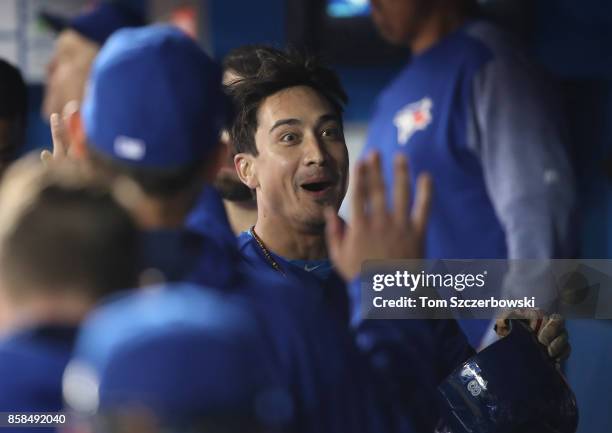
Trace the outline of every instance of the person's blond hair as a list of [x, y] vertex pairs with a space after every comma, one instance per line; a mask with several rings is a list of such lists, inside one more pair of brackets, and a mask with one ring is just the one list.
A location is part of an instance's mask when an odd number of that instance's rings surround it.
[[85, 172], [77, 164], [67, 161], [46, 166], [32, 156], [16, 162], [7, 172], [0, 187], [0, 279], [13, 296], [24, 296], [42, 290], [49, 292], [73, 290], [85, 290], [93, 299], [117, 289], [127, 288], [135, 284], [138, 262], [138, 237], [137, 230], [128, 212], [117, 203], [108, 183]]

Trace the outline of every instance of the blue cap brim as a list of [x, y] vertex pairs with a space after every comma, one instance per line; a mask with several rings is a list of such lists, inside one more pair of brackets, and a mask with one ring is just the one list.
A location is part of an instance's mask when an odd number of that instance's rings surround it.
[[58, 33], [68, 27], [68, 21], [65, 17], [61, 17], [57, 15], [43, 10], [37, 15], [44, 25], [54, 32]]
[[110, 35], [121, 28], [132, 27], [138, 27], [144, 25], [145, 21], [144, 17], [136, 13], [132, 10], [121, 6], [115, 3], [102, 3], [98, 7], [80, 14], [72, 18], [62, 17], [44, 10], [38, 15], [42, 22], [55, 32], [59, 32], [69, 28], [74, 30], [86, 38], [102, 46]]

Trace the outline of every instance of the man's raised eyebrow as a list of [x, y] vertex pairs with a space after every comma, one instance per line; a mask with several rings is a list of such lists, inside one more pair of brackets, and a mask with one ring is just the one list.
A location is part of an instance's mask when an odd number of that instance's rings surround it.
[[302, 122], [298, 119], [293, 118], [289, 118], [287, 119], [283, 119], [276, 121], [269, 131], [270, 134], [275, 128], [276, 128], [283, 125], [292, 125], [299, 124]]
[[335, 121], [341, 124], [342, 123], [341, 118], [339, 115], [331, 113], [327, 114], [325, 114], [319, 117], [319, 118], [317, 122], [317, 127], [318, 127], [324, 123], [330, 121]]

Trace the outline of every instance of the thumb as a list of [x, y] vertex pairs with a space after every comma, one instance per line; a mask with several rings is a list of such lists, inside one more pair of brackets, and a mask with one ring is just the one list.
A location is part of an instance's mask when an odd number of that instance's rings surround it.
[[53, 113], [50, 117], [51, 134], [52, 138], [53, 146], [53, 154], [57, 156], [64, 156], [67, 150], [64, 141], [64, 137], [63, 122], [60, 117], [57, 113]]

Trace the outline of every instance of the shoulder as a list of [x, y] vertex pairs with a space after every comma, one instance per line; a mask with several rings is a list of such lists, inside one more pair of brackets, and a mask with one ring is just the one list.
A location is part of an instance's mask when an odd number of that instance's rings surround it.
[[52, 363], [55, 360], [61, 361], [65, 359], [72, 349], [77, 330], [76, 327], [67, 327], [42, 326], [31, 329], [27, 329], [8, 336], [0, 341], [0, 365], [10, 365], [11, 363], [20, 361], [32, 363], [47, 361]]
[[70, 357], [72, 345], [60, 341], [56, 344], [51, 341], [41, 340], [30, 333], [13, 335], [0, 342], [0, 388], [2, 392], [0, 396], [0, 407], [4, 410], [26, 411], [47, 410], [59, 410], [62, 404], [61, 393], [61, 382], [64, 369]]
[[502, 30], [493, 24], [484, 20], [471, 20], [458, 29], [448, 35], [427, 51], [412, 58], [396, 75], [381, 92], [379, 101], [387, 99], [395, 99], [405, 86], [412, 86], [416, 83], [428, 83], [433, 78], [434, 84], [441, 79], [453, 81], [454, 77], [463, 79], [471, 77], [492, 61], [499, 58], [504, 58], [515, 53], [516, 49], [509, 36]]

